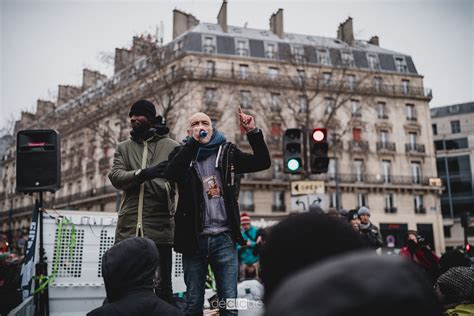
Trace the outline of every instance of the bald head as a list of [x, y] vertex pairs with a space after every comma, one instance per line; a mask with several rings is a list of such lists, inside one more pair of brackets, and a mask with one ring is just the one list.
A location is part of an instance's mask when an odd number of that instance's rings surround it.
[[188, 123], [189, 123], [189, 127], [192, 127], [196, 122], [205, 121], [206, 121], [210, 124], [208, 125], [212, 125], [210, 117], [206, 114], [202, 112], [197, 112], [191, 116]]
[[[210, 117], [206, 114], [202, 112], [197, 112], [190, 117], [188, 125], [188, 135], [194, 138], [203, 145], [209, 142], [212, 136], [213, 132], [212, 123]], [[207, 137], [200, 137], [200, 131], [207, 131]]]

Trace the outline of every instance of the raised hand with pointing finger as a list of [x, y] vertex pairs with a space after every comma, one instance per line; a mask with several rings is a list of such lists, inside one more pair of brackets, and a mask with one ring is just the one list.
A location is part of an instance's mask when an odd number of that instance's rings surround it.
[[255, 120], [253, 116], [246, 114], [242, 111], [241, 107], [239, 105], [238, 110], [238, 112], [240, 124], [241, 131], [246, 133], [256, 128]]

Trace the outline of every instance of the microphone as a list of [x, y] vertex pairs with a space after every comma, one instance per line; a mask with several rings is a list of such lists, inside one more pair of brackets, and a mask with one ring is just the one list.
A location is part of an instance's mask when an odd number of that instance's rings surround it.
[[203, 130], [202, 129], [199, 133], [200, 138], [204, 138], [207, 137], [208, 133], [207, 131]]

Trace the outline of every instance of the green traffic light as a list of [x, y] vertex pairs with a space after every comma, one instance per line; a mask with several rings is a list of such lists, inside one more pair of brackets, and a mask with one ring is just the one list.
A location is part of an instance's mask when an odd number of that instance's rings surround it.
[[300, 162], [297, 159], [293, 158], [289, 160], [288, 159], [287, 165], [288, 169], [293, 172], [294, 171], [298, 170], [300, 166]]

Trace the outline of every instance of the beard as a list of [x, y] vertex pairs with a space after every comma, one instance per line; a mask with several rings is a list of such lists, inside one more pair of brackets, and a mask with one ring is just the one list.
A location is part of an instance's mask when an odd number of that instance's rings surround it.
[[145, 124], [139, 124], [138, 126], [132, 127], [133, 130], [136, 134], [141, 135], [145, 134], [150, 128], [151, 127]]

